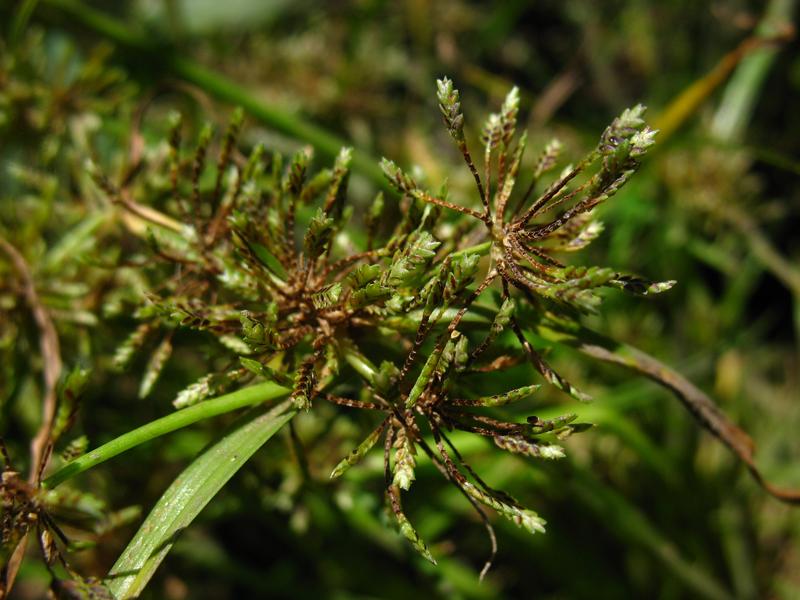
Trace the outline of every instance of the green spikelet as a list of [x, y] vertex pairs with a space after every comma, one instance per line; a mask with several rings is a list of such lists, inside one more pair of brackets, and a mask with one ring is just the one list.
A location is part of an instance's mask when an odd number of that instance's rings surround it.
[[326, 216], [320, 208], [310, 222], [304, 237], [304, 252], [308, 260], [314, 260], [324, 253], [332, 237], [333, 231], [334, 220]]
[[572, 252], [585, 248], [601, 234], [604, 228], [603, 223], [591, 218], [592, 212], [580, 215], [565, 225], [559, 233], [559, 243], [554, 247], [561, 251]]
[[300, 149], [294, 156], [290, 164], [282, 186], [285, 192], [294, 198], [299, 197], [306, 179], [307, 172], [309, 161], [309, 155], [304, 151]]
[[383, 158], [380, 165], [385, 177], [394, 188], [403, 195], [412, 195], [420, 189], [415, 180], [406, 173], [392, 161], [386, 158]]
[[71, 440], [61, 453], [61, 457], [65, 462], [69, 462], [83, 455], [89, 447], [89, 440], [87, 436], [83, 435]]
[[303, 204], [307, 204], [319, 196], [328, 186], [332, 177], [332, 170], [326, 169], [319, 172], [310, 179], [303, 188], [300, 197], [300, 202]]
[[445, 284], [443, 294], [443, 302], [448, 303], [465, 290], [468, 285], [473, 281], [474, 277], [477, 272], [480, 258], [477, 254], [470, 254], [455, 257], [450, 263], [450, 266], [446, 273], [443, 268], [442, 273], [445, 277]]
[[534, 168], [533, 173], [534, 181], [537, 181], [544, 174], [552, 170], [557, 165], [559, 157], [563, 148], [563, 144], [557, 139], [552, 139], [545, 147], [538, 159]]
[[414, 286], [426, 270], [440, 244], [428, 231], [421, 231], [412, 237], [402, 252], [396, 254], [388, 273], [388, 284], [395, 287], [406, 286]]
[[517, 178], [523, 154], [527, 145], [527, 132], [522, 134], [512, 157], [511, 164], [507, 173], [503, 173], [502, 187], [495, 200], [495, 205], [498, 216], [505, 211], [505, 206], [512, 194]]
[[389, 361], [382, 361], [380, 367], [375, 375], [372, 383], [376, 390], [381, 394], [387, 396], [393, 396], [397, 393], [395, 387], [400, 371], [396, 365]]
[[172, 352], [172, 346], [171, 337], [167, 336], [162, 341], [151, 356], [146, 367], [139, 389], [139, 397], [144, 398], [148, 396], [157, 380], [165, 364], [169, 358]]
[[612, 282], [612, 284], [631, 293], [644, 296], [658, 294], [670, 289], [675, 285], [676, 281], [672, 280], [657, 282], [650, 281], [646, 279], [631, 275], [622, 275], [618, 274]]
[[337, 282], [328, 286], [312, 295], [312, 303], [317, 310], [323, 310], [334, 306], [338, 301], [342, 291], [342, 284]]
[[493, 496], [469, 482], [465, 481], [461, 486], [469, 496], [494, 510], [517, 525], [527, 530], [531, 534], [539, 532], [544, 534], [546, 522], [535, 511], [521, 507], [515, 504], [511, 504]]
[[390, 485], [387, 491], [392, 512], [397, 520], [399, 531], [425, 559], [435, 565], [437, 564], [435, 560], [421, 537], [412, 525], [402, 510], [400, 499], [400, 491], [397, 485]]
[[245, 341], [255, 349], [271, 349], [276, 347], [276, 332], [270, 327], [269, 323], [264, 323], [254, 318], [250, 311], [245, 310], [240, 313], [240, 321], [242, 329], [242, 333]]
[[508, 93], [501, 108], [499, 115], [501, 126], [501, 141], [505, 147], [509, 147], [515, 132], [516, 128], [520, 99], [519, 90], [515, 85]]
[[595, 425], [590, 423], [572, 423], [570, 424], [553, 430], [553, 432], [559, 440], [563, 440], [569, 437], [575, 433], [579, 433], [591, 429]]
[[453, 347], [453, 356], [451, 362], [457, 373], [463, 371], [466, 367], [469, 360], [469, 342], [467, 336], [460, 336], [460, 337]]
[[393, 477], [393, 484], [405, 491], [409, 490], [415, 478], [414, 469], [416, 465], [414, 457], [414, 447], [403, 427], [398, 427], [393, 444], [395, 449]]
[[193, 160], [191, 177], [192, 189], [192, 205], [195, 209], [199, 206], [200, 198], [200, 178], [205, 167], [206, 159], [206, 155], [213, 133], [212, 127], [209, 123], [205, 123], [200, 132]]
[[250, 354], [252, 351], [251, 347], [239, 337], [234, 335], [221, 335], [216, 337], [221, 345], [237, 354]]
[[[456, 335], [456, 336], [448, 340], [442, 352], [439, 360], [434, 370], [434, 373], [439, 376], [445, 375], [447, 371], [455, 360], [458, 343], [466, 337], [464, 336]], [[457, 334], [459, 332], [453, 332]]]
[[474, 351], [472, 357], [475, 358], [484, 352], [502, 332], [509, 323], [514, 313], [515, 308], [515, 304], [513, 299], [509, 297], [503, 303], [493, 319], [492, 324], [486, 337]]
[[179, 393], [173, 401], [173, 406], [177, 409], [181, 409], [198, 403], [210, 397], [221, 394], [238, 381], [248, 372], [244, 369], [238, 369], [227, 373], [217, 374], [209, 374], [202, 377], [187, 387]]
[[521, 454], [536, 458], [551, 459], [559, 459], [565, 456], [563, 448], [557, 445], [545, 443], [535, 443], [519, 437], [509, 436], [494, 436], [494, 442], [498, 447], [513, 453]]
[[487, 160], [495, 148], [499, 147], [502, 137], [502, 122], [499, 114], [495, 113], [489, 115], [483, 127], [481, 134], [481, 141], [485, 148], [485, 152]]
[[78, 409], [79, 400], [84, 393], [88, 385], [91, 372], [87, 369], [76, 366], [65, 376], [58, 386], [58, 407], [52, 427], [50, 439], [54, 445], [72, 425]]
[[230, 163], [232, 152], [242, 126], [244, 119], [244, 111], [239, 107], [234, 110], [225, 133], [217, 164], [217, 172], [213, 197], [215, 203], [219, 200], [223, 180], [225, 171]]
[[352, 148], [347, 147], [342, 149], [337, 157], [334, 165], [332, 177], [324, 204], [324, 212], [338, 222], [342, 217], [346, 195], [350, 163], [352, 159]]
[[536, 392], [541, 386], [537, 384], [518, 388], [505, 393], [492, 396], [481, 397], [473, 400], [455, 400], [454, 404], [475, 406], [496, 407], [503, 406], [526, 398]]
[[383, 270], [381, 266], [376, 264], [374, 265], [365, 264], [359, 266], [347, 275], [347, 281], [351, 288], [355, 290], [362, 288], [379, 278], [381, 273]]
[[377, 193], [374, 199], [364, 217], [368, 242], [372, 242], [374, 239], [382, 218], [385, 204], [383, 191]]
[[415, 404], [426, 388], [435, 372], [446, 344], [439, 344], [431, 353], [425, 363], [406, 400], [405, 407], [410, 408]]
[[334, 479], [339, 477], [352, 466], [360, 462], [365, 455], [378, 441], [389, 422], [387, 418], [361, 442], [354, 450], [338, 463], [331, 473], [330, 478]]
[[382, 285], [376, 282], [372, 282], [367, 284], [362, 288], [355, 290], [349, 297], [347, 302], [352, 309], [357, 309], [383, 302], [391, 298], [394, 292], [393, 289]]
[[437, 97], [440, 110], [449, 133], [458, 142], [464, 141], [464, 117], [461, 111], [460, 99], [460, 95], [458, 90], [454, 88], [453, 83], [449, 78], [446, 77], [437, 81]]
[[115, 370], [119, 371], [123, 371], [129, 366], [132, 359], [145, 343], [149, 334], [153, 326], [149, 323], [141, 323], [117, 349], [112, 360], [112, 364]]
[[577, 415], [573, 413], [559, 416], [553, 419], [543, 420], [534, 417], [528, 418], [529, 426], [528, 432], [532, 435], [536, 435], [552, 431], [572, 422], [577, 418]]
[[509, 323], [511, 318], [513, 315], [515, 307], [515, 303], [513, 299], [509, 297], [503, 303], [494, 318], [490, 329], [491, 335], [495, 337], [500, 334]]
[[208, 398], [212, 393], [211, 389], [214, 376], [213, 374], [208, 374], [199, 379], [180, 392], [173, 401], [173, 406], [177, 409], [188, 407]]

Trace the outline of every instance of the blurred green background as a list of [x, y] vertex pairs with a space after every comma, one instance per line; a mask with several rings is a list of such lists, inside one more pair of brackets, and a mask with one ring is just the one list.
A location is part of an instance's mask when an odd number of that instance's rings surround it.
[[[586, 0], [483, 2], [458, 1], [146, 0], [106, 3], [1, 1], [0, 17], [3, 39], [0, 79], [0, 221], [34, 256], [57, 236], [61, 221], [80, 218], [83, 158], [93, 155], [112, 170], [122, 164], [135, 132], [155, 139], [165, 135], [165, 114], [181, 110], [196, 131], [203, 119], [223, 124], [237, 103], [249, 111], [243, 140], [286, 152], [312, 143], [322, 165], [343, 141], [361, 152], [350, 196], [363, 205], [379, 186], [374, 167], [381, 155], [420, 169], [434, 185], [448, 178], [453, 199], [470, 192], [470, 179], [439, 120], [434, 79], [448, 74], [460, 89], [474, 143], [483, 118], [499, 105], [511, 85], [519, 85], [529, 142], [528, 162], [553, 135], [564, 141], [569, 157], [580, 157], [617, 113], [639, 102], [647, 105], [650, 124], [663, 130], [655, 150], [628, 186], [601, 210], [606, 232], [580, 259], [679, 284], [653, 301], [610, 294], [590, 326], [643, 349], [686, 374], [756, 440], [758, 462], [767, 478], [787, 487], [800, 487], [800, 64], [795, 1]], [[476, 577], [489, 551], [484, 529], [462, 497], [423, 461], [406, 511], [442, 561], [436, 569], [417, 556], [387, 525], [381, 502], [382, 467], [377, 455], [333, 485], [326, 474], [369, 425], [338, 419], [329, 407], [299, 419], [298, 432], [308, 453], [308, 478], [293, 459], [288, 435], [262, 449], [187, 530], [149, 588], [153, 598], [617, 598], [800, 598], [800, 513], [766, 495], [720, 443], [699, 429], [681, 405], [655, 385], [565, 351], [551, 358], [569, 378], [595, 396], [593, 405], [568, 407], [599, 426], [567, 444], [570, 459], [547, 465], [498, 454], [480, 440], [464, 439], [459, 446], [489, 483], [512, 493], [548, 520], [548, 533], [534, 536], [498, 520], [497, 564], [482, 583]], [[146, 510], [221, 425], [215, 422], [173, 434], [91, 471], [81, 481], [116, 509], [135, 503]], [[203, 372], [203, 361], [191, 353], [172, 364], [150, 400], [136, 400], [137, 375], [114, 375], [98, 368], [79, 423], [94, 445], [167, 412], [173, 395]], [[20, 455], [37, 422], [38, 374], [4, 365], [2, 434]], [[134, 323], [122, 314], [98, 324], [71, 314], [57, 320], [71, 357], [109, 356]], [[135, 530], [135, 521], [72, 559], [83, 574], [103, 576]], [[14, 597], [41, 598], [49, 576], [34, 560], [25, 562]], [[564, 411], [564, 401], [537, 414]], [[45, 207], [28, 198], [48, 194]]]

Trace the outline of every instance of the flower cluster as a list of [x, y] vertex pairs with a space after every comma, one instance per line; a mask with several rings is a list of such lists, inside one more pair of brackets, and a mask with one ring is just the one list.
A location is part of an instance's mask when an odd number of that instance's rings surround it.
[[[492, 396], [470, 395], [469, 376], [503, 370], [525, 358], [548, 383], [581, 400], [589, 398], [557, 373], [526, 339], [521, 312], [570, 318], [597, 308], [600, 287], [613, 287], [644, 295], [668, 289], [672, 282], [654, 283], [607, 268], [568, 266], [558, 256], [584, 248], [603, 230], [592, 210], [619, 190], [635, 170], [656, 134], [643, 123], [641, 105], [626, 111], [604, 131], [595, 150], [553, 179], [562, 145], [554, 139], [530, 168], [523, 168], [526, 135], [515, 141], [520, 96], [513, 88], [499, 112], [489, 117], [482, 131], [483, 163], [481, 175], [468, 147], [458, 93], [449, 79], [438, 81], [438, 100], [445, 123], [474, 178], [478, 199], [474, 206], [450, 200], [446, 189], [431, 193], [388, 159], [381, 163], [388, 182], [400, 195], [401, 218], [380, 193], [363, 213], [363, 230], [350, 224], [354, 211], [346, 202], [351, 152], [343, 148], [332, 168], [310, 175], [311, 152], [299, 151], [285, 167], [280, 158], [257, 146], [247, 158], [238, 155], [235, 148], [242, 115], [236, 114], [221, 142], [214, 170], [206, 168], [212, 132], [204, 129], [194, 150], [183, 155], [180, 120], [175, 120], [168, 145], [154, 161], [164, 164], [163, 189], [148, 192], [161, 200], [164, 212], [137, 204], [131, 195], [97, 174], [97, 181], [110, 197], [151, 224], [150, 242], [160, 275], [136, 315], [142, 323], [117, 352], [116, 365], [124, 368], [139, 349], [153, 343], [141, 394], [148, 394], [171, 352], [175, 330], [199, 330], [216, 338], [224, 369], [206, 375], [179, 394], [174, 404], [180, 409], [260, 376], [288, 387], [296, 407], [309, 411], [317, 401], [383, 414], [379, 424], [330, 473], [335, 479], [383, 442], [387, 501], [402, 533], [425, 558], [435, 560], [403, 512], [401, 495], [413, 486], [418, 455], [423, 452], [448, 481], [459, 488], [492, 530], [483, 509], [488, 507], [531, 532], [544, 531], [544, 520], [503, 491], [491, 488], [469, 465], [452, 442], [450, 432], [460, 430], [488, 438], [503, 450], [546, 460], [565, 456], [557, 441], [589, 427], [570, 414], [550, 421], [531, 416], [521, 423], [503, 417], [500, 407], [529, 398], [541, 385], [536, 382]], [[450, 210], [461, 220], [449, 238], [439, 226]], [[517, 339], [520, 353], [496, 342], [507, 332]], [[531, 178], [523, 194], [514, 191], [524, 171]], [[378, 356], [364, 348], [382, 347]]]

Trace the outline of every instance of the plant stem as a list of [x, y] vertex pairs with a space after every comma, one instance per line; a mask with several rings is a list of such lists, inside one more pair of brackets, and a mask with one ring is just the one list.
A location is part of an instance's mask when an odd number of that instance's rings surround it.
[[243, 407], [278, 399], [289, 394], [291, 391], [270, 381], [245, 388], [198, 404], [165, 416], [122, 435], [94, 450], [89, 452], [69, 463], [43, 481], [43, 488], [54, 488], [66, 480], [119, 454], [148, 441], [199, 421], [233, 411]]
[[582, 353], [605, 362], [619, 365], [648, 378], [668, 389], [680, 400], [701, 426], [723, 443], [746, 465], [759, 485], [776, 498], [790, 504], [800, 504], [800, 490], [779, 488], [765, 479], [755, 461], [755, 444], [746, 432], [729, 420], [712, 399], [679, 373], [646, 353], [632, 346], [608, 338], [579, 324], [554, 321], [535, 324], [531, 329], [543, 339], [573, 347]]

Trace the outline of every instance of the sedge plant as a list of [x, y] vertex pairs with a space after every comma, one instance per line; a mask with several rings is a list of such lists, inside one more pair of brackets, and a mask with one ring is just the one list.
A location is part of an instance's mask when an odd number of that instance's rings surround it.
[[[576, 265], [572, 257], [604, 231], [594, 211], [626, 184], [657, 137], [645, 123], [642, 105], [623, 111], [602, 133], [594, 149], [572, 165], [563, 165], [559, 140], [548, 142], [531, 166], [523, 166], [527, 134], [517, 135], [519, 95], [515, 87], [480, 131], [481, 153], [473, 154], [458, 91], [447, 77], [437, 82], [437, 100], [446, 128], [475, 184], [472, 196], [451, 196], [446, 185], [432, 189], [387, 158], [380, 163], [391, 193], [379, 192], [367, 206], [355, 207], [347, 202], [352, 150], [343, 148], [331, 168], [314, 171], [312, 150], [303, 148], [288, 160], [260, 145], [243, 154], [237, 143], [245, 116], [238, 110], [217, 143], [210, 127], [202, 128], [195, 142], [186, 145], [181, 117], [173, 116], [167, 141], [146, 150], [141, 166], [116, 179], [90, 160], [85, 167], [111, 208], [125, 214], [124, 225], [141, 240], [134, 283], [112, 301], [130, 304], [138, 325], [116, 351], [114, 368], [127, 370], [146, 354], [139, 395], [150, 396], [178, 344], [202, 344], [208, 358], [208, 371], [174, 397], [175, 412], [69, 461], [50, 475], [23, 485], [7, 464], [3, 526], [18, 542], [36, 528], [48, 561], [68, 563], [62, 551], [65, 539], [41, 498], [78, 473], [146, 441], [202, 419], [249, 406], [266, 405], [245, 414], [175, 480], [112, 569], [105, 583], [81, 581], [89, 592], [130, 598], [140, 593], [182, 529], [261, 445], [296, 416], [328, 402], [346, 419], [354, 411], [365, 411], [373, 422], [349, 454], [330, 464], [330, 479], [338, 479], [371, 453], [383, 453], [384, 500], [400, 534], [426, 559], [435, 564], [438, 557], [418, 533], [402, 502], [413, 489], [418, 461], [427, 459], [475, 510], [488, 532], [491, 550], [482, 574], [490, 568], [498, 543], [491, 523], [497, 514], [531, 533], [544, 533], [547, 519], [502, 490], [493, 488], [459, 451], [454, 431], [481, 437], [503, 451], [545, 461], [565, 457], [564, 440], [591, 427], [571, 414], [545, 420], [534, 415], [542, 385], [582, 402], [591, 398], [550, 364], [543, 347], [553, 343], [569, 344], [598, 359], [621, 364], [672, 389], [705, 426], [744, 459], [756, 475], [749, 438], [727, 420], [704, 394], [655, 359], [584, 328], [581, 316], [598, 312], [605, 289], [646, 296], [667, 291], [675, 281], [655, 282], [608, 267]], [[475, 381], [502, 382], [505, 370], [528, 363], [530, 382], [486, 396], [475, 392]], [[511, 402], [523, 407], [525, 419], [505, 409]], [[768, 490], [791, 501], [797, 498], [768, 486]]]

